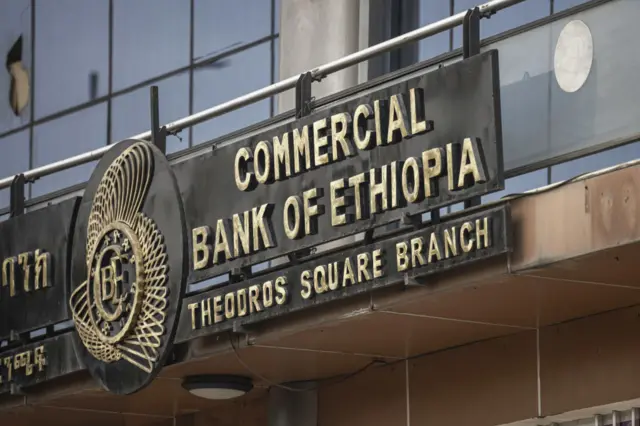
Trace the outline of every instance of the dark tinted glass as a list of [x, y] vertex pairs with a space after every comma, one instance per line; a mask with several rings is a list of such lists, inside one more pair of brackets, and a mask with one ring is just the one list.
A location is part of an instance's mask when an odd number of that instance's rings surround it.
[[[189, 64], [190, 14], [190, 2], [185, 0], [114, 0], [114, 33], [113, 84], [116, 91]], [[211, 2], [217, 4], [228, 2]]]
[[[438, 21], [450, 15], [450, 4], [449, 0], [420, 0], [419, 9], [420, 7], [420, 16], [419, 25], [424, 26]], [[449, 51], [450, 43], [449, 31], [444, 32], [424, 39], [419, 42], [419, 60], [429, 59]]]
[[[30, 106], [28, 102], [17, 116], [12, 109], [9, 100], [9, 96], [13, 73], [28, 86], [30, 86], [31, 62], [31, 9], [29, 0], [13, 0], [2, 3], [0, 17], [0, 59], [3, 65], [0, 69], [0, 133], [7, 131], [28, 123], [30, 116]], [[5, 66], [8, 58], [11, 63], [9, 70]], [[21, 50], [19, 40], [22, 36]]]
[[[92, 107], [34, 127], [33, 166], [37, 167], [74, 156], [104, 146], [106, 142], [106, 102]], [[63, 171], [38, 179], [32, 186], [32, 196], [38, 196], [86, 181], [95, 167], [95, 162], [87, 164]]]
[[[194, 77], [194, 111], [201, 111], [220, 104], [269, 85], [271, 80], [270, 43], [266, 42], [258, 46], [223, 59], [212, 66], [207, 66], [196, 69]], [[269, 117], [269, 98], [215, 118], [194, 127], [194, 143], [200, 143], [252, 124], [256, 123]]]
[[218, 54], [223, 51], [249, 43], [269, 35], [271, 31], [271, 0], [243, 0], [225, 1], [195, 0], [194, 13], [194, 59], [198, 60]]
[[35, 113], [36, 119], [88, 101], [93, 98], [106, 95], [108, 90], [108, 0], [37, 0], [36, 5], [35, 58]]
[[[0, 179], [23, 172], [29, 169], [29, 133], [27, 129], [18, 133], [0, 139]], [[10, 197], [9, 194], [9, 189], [0, 190], [0, 209], [8, 206]]]

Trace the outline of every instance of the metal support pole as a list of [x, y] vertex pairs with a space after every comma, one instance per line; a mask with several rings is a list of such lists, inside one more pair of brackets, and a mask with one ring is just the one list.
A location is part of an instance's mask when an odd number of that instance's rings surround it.
[[165, 125], [161, 127], [159, 117], [159, 97], [158, 86], [150, 86], [150, 97], [151, 131], [151, 138], [152, 142], [162, 153], [166, 155], [166, 140], [167, 130]]
[[15, 176], [12, 182], [10, 189], [10, 217], [15, 217], [24, 214], [25, 210], [25, 178], [24, 174], [20, 174]]
[[307, 72], [300, 75], [296, 84], [295, 93], [296, 91], [296, 118], [301, 118], [310, 115], [313, 108], [312, 103], [313, 103], [311, 83], [312, 83], [313, 79], [311, 72]]
[[[466, 59], [471, 57], [480, 53], [480, 21], [481, 15], [479, 7], [476, 7], [468, 10], [463, 21], [463, 58]], [[481, 205], [481, 196], [477, 196], [465, 201], [464, 206], [465, 209]]]

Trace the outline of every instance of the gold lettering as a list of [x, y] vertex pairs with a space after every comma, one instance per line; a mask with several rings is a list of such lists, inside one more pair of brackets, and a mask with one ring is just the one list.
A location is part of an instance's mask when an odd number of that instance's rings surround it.
[[346, 287], [348, 285], [353, 285], [355, 282], [355, 277], [350, 258], [348, 256], [345, 260], [343, 267], [343, 274], [342, 287]]
[[473, 249], [474, 241], [471, 235], [471, 231], [473, 230], [473, 226], [471, 222], [466, 222], [461, 226], [460, 237], [461, 247], [464, 253], [468, 253]]
[[207, 298], [201, 301], [201, 323], [203, 327], [210, 326], [212, 325], [211, 298]]
[[315, 293], [320, 294], [327, 292], [328, 290], [326, 279], [326, 273], [324, 265], [318, 265], [314, 270], [314, 287]]
[[288, 295], [287, 280], [285, 276], [278, 276], [275, 281], [275, 289], [277, 294], [275, 300], [277, 305], [282, 305], [288, 302]]
[[225, 314], [225, 318], [229, 320], [234, 318], [235, 316], [235, 294], [236, 293], [230, 292], [226, 294], [225, 295], [224, 300]]
[[240, 318], [247, 315], [247, 298], [246, 289], [240, 289], [237, 293], [237, 298], [238, 310], [237, 314]]
[[335, 290], [339, 287], [338, 264], [340, 262], [334, 262], [328, 265], [328, 277], [327, 282], [328, 280], [328, 286], [330, 290]]
[[438, 195], [438, 187], [436, 178], [442, 174], [442, 166], [441, 161], [443, 153], [441, 148], [432, 148], [422, 153], [422, 157], [425, 197], [433, 197]]
[[388, 126], [388, 102], [385, 100], [375, 100], [374, 103], [375, 134], [376, 138], [376, 146], [382, 146], [385, 142], [383, 138], [386, 133], [386, 130]]
[[30, 282], [31, 284], [31, 263], [32, 253], [28, 252], [18, 254], [18, 264], [22, 266], [23, 270], [23, 287], [25, 292], [31, 292]]
[[[370, 275], [366, 268], [368, 267], [369, 259], [369, 253], [361, 253], [357, 255], [357, 268], [358, 282], [367, 281], [371, 279]], [[364, 276], [364, 281], [363, 279]]]
[[45, 288], [50, 287], [51, 283], [51, 258], [50, 254], [43, 250], [37, 249], [35, 252], [35, 289]]
[[274, 301], [273, 298], [273, 285], [272, 281], [268, 281], [264, 283], [263, 282], [262, 289], [262, 301], [265, 308], [268, 308], [272, 306]]
[[[346, 202], [344, 194], [345, 179], [340, 179], [330, 182], [330, 197], [331, 219], [332, 226], [339, 226], [347, 224], [347, 215], [344, 211], [344, 209]], [[342, 195], [337, 195], [339, 190]], [[339, 214], [338, 210], [339, 208], [341, 212]]]
[[382, 251], [381, 249], [377, 249], [373, 251], [373, 274], [374, 278], [378, 278], [383, 276], [384, 274], [382, 267], [383, 266], [382, 257]]
[[[458, 182], [458, 187], [463, 188], [468, 187], [476, 183], [482, 183], [486, 182], [486, 176], [480, 151], [476, 141], [469, 138], [465, 138], [462, 145], [461, 161]], [[468, 179], [468, 175], [471, 175], [472, 179]]]
[[[324, 207], [317, 203], [316, 199], [322, 197], [322, 188], [311, 188], [303, 193], [303, 207], [305, 226], [305, 235], [309, 235], [317, 233], [317, 218], [315, 217], [324, 213]], [[315, 204], [311, 204], [313, 200]]]
[[196, 330], [197, 326], [196, 325], [196, 311], [198, 307], [198, 303], [190, 303], [189, 305], [188, 303], [188, 308], [191, 314], [191, 320], [192, 330]]
[[[288, 238], [292, 240], [300, 238], [302, 236], [300, 222], [301, 224], [300, 209], [301, 200], [299, 196], [291, 196], [286, 199], [284, 206], [283, 217], [285, 233]], [[291, 223], [293, 220], [293, 226]]]
[[236, 154], [234, 166], [235, 180], [237, 187], [242, 191], [248, 191], [254, 189], [256, 184], [253, 173], [249, 172], [247, 164], [253, 161], [252, 151], [248, 148], [244, 147], [238, 150]]
[[328, 138], [326, 135], [326, 118], [318, 120], [313, 123], [314, 157], [314, 166], [317, 167], [329, 163], [329, 156], [326, 152], [326, 148], [328, 147]]
[[285, 132], [281, 139], [276, 136], [273, 137], [274, 170], [275, 180], [283, 180], [282, 176], [291, 177], [291, 171], [290, 147], [289, 138], [289, 133]]
[[476, 229], [476, 239], [477, 249], [487, 248], [491, 246], [490, 234], [489, 229], [489, 218], [484, 216], [482, 223], [480, 219], [476, 219], [475, 225]]
[[410, 203], [417, 203], [422, 201], [423, 197], [422, 181], [420, 178], [420, 169], [421, 167], [420, 160], [414, 157], [410, 157], [404, 162], [401, 175], [402, 187], [403, 195], [405, 200]]
[[228, 241], [227, 235], [228, 231], [228, 221], [224, 219], [219, 219], [217, 222], [214, 246], [213, 253], [213, 264], [218, 264], [222, 263], [227, 260], [231, 260], [232, 256]]
[[[332, 158], [334, 162], [342, 159], [346, 157], [354, 156], [356, 154], [355, 149], [351, 149], [351, 117], [349, 113], [344, 112], [342, 113], [334, 114], [331, 119]], [[338, 151], [338, 143], [340, 146], [340, 154]]]
[[[252, 218], [254, 251], [259, 251], [262, 247], [269, 248], [274, 245], [271, 230], [269, 218], [273, 205], [271, 204], [264, 204], [257, 208], [252, 208]], [[267, 218], [264, 218], [266, 214]]]
[[424, 117], [424, 93], [423, 89], [419, 88], [410, 88], [411, 120], [411, 131], [412, 135], [419, 134], [430, 130], [428, 124], [426, 120], [420, 120], [418, 116]]
[[258, 312], [262, 311], [262, 306], [261, 308], [259, 299], [260, 291], [260, 286], [258, 285], [253, 285], [249, 287], [250, 310], [251, 313]]
[[[311, 169], [311, 153], [309, 139], [309, 132], [308, 127], [306, 124], [301, 131], [298, 129], [293, 129], [293, 143], [294, 165], [294, 172], [297, 174], [306, 169], [307, 170]], [[301, 166], [300, 161], [300, 156], [304, 156], [305, 161], [304, 166], [304, 170]]]
[[364, 172], [359, 174], [348, 178], [349, 186], [354, 188], [354, 192], [355, 216], [356, 220], [361, 220], [364, 216], [366, 211], [365, 202], [365, 198], [361, 191], [361, 187], [367, 180], [367, 176]]
[[308, 270], [306, 270], [301, 273], [301, 277], [300, 279], [302, 287], [301, 294], [301, 295], [303, 299], [307, 299], [311, 298], [312, 294], [312, 285], [310, 281], [311, 276], [311, 272]]
[[382, 212], [388, 209], [388, 188], [387, 167], [386, 165], [379, 168], [370, 169], [370, 212], [374, 213]]
[[192, 230], [194, 271], [206, 268], [209, 263], [211, 248], [210, 242], [211, 230], [209, 226], [196, 227]]
[[[373, 109], [367, 104], [361, 104], [356, 109], [354, 115], [353, 124], [354, 128], [353, 135], [354, 142], [357, 148], [361, 150], [366, 150], [372, 148], [371, 144], [372, 140], [371, 138], [373, 131], [367, 130], [367, 122], [369, 118], [373, 113]], [[361, 134], [361, 129], [364, 129], [364, 135]]]
[[433, 258], [435, 255], [437, 261], [441, 260], [441, 252], [439, 247], [439, 243], [437, 239], [436, 233], [435, 232], [431, 234], [430, 239], [429, 247], [428, 262], [431, 263], [433, 262]]
[[223, 313], [222, 296], [218, 295], [213, 298], [214, 318], [214, 322], [217, 323], [222, 322], [224, 319]]
[[400, 242], [396, 244], [396, 248], [397, 270], [400, 272], [407, 270], [409, 267], [409, 263], [407, 254], [408, 250], [408, 246], [406, 242]]
[[254, 168], [256, 179], [258, 182], [263, 184], [271, 182], [271, 166], [272, 158], [271, 147], [267, 141], [259, 141], [255, 148], [255, 153]]
[[14, 297], [16, 295], [15, 286], [15, 265], [17, 262], [17, 257], [10, 257], [3, 260], [2, 266], [2, 284], [4, 287], [9, 286], [9, 291], [10, 297]]
[[244, 211], [242, 221], [239, 214], [234, 214], [232, 217], [233, 239], [233, 245], [234, 257], [239, 257], [243, 254], [251, 254], [251, 220], [249, 211]]
[[387, 137], [387, 143], [389, 144], [400, 141], [408, 136], [407, 125], [408, 122], [405, 104], [402, 95], [392, 95], [390, 98], [389, 123]]
[[456, 227], [452, 227], [450, 231], [447, 229], [444, 230], [445, 248], [445, 258], [449, 258], [449, 257], [458, 255], [457, 243], [456, 232]]
[[426, 263], [424, 258], [422, 254], [424, 239], [421, 237], [416, 237], [410, 240], [411, 246], [411, 260], [414, 267], [419, 265], [421, 266]]

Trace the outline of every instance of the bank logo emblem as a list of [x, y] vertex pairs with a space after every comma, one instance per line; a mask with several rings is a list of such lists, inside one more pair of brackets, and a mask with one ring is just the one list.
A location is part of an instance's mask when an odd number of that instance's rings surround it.
[[158, 360], [162, 337], [165, 332], [169, 291], [167, 285], [169, 269], [168, 260], [164, 238], [153, 219], [146, 216], [142, 210], [154, 173], [154, 157], [150, 147], [144, 142], [138, 142], [126, 149], [116, 158], [103, 175], [96, 192], [88, 219], [86, 249], [87, 277], [71, 294], [71, 310], [80, 339], [90, 354], [99, 361], [110, 363], [124, 360], [150, 374]]

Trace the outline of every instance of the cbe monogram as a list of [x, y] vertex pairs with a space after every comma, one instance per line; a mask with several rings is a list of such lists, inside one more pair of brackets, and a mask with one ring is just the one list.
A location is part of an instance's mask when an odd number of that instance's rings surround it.
[[159, 357], [158, 353], [165, 330], [168, 302], [167, 276], [169, 271], [164, 239], [153, 220], [141, 212], [153, 175], [153, 154], [146, 142], [137, 142], [121, 153], [107, 169], [96, 191], [89, 217], [86, 248], [87, 278], [71, 295], [72, 312], [78, 334], [89, 353], [97, 360], [108, 363], [124, 360], [146, 372], [151, 372]]

